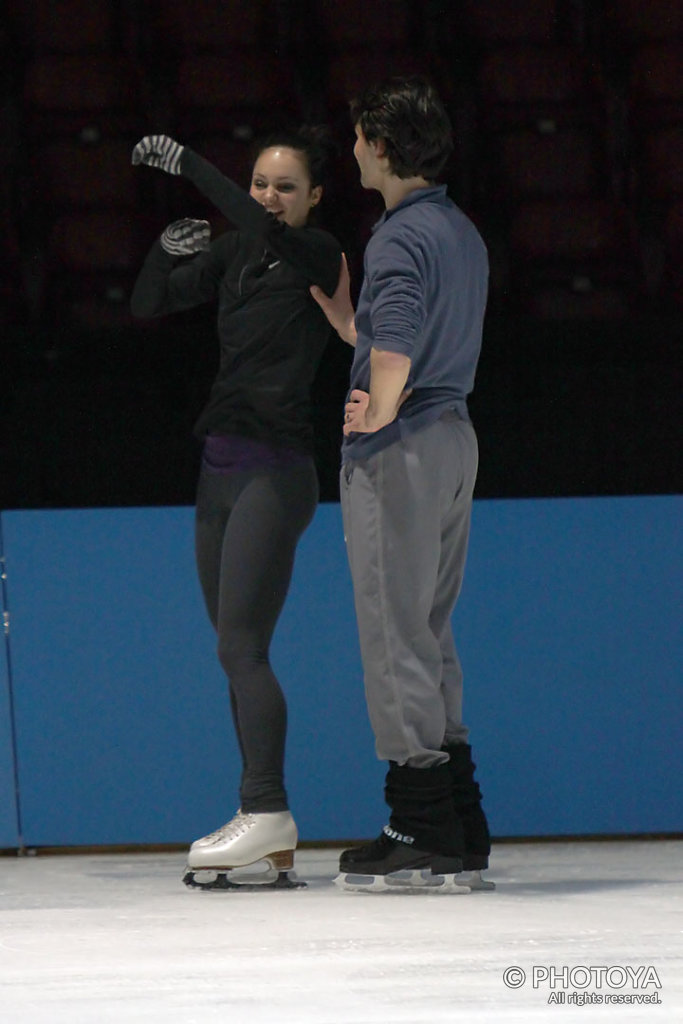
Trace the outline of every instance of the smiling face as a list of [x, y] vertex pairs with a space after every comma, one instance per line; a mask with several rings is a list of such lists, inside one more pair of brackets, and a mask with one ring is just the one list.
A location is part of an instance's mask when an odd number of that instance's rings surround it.
[[250, 195], [280, 220], [292, 227], [300, 227], [305, 224], [312, 207], [317, 205], [322, 193], [321, 186], [312, 187], [304, 156], [295, 150], [284, 146], [273, 146], [262, 151], [257, 158], [253, 169]]

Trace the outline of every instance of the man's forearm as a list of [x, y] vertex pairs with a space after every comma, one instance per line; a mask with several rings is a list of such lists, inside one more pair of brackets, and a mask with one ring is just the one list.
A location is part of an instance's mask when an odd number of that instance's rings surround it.
[[372, 347], [370, 359], [370, 377], [369, 400], [366, 416], [367, 425], [372, 430], [380, 429], [395, 419], [408, 378], [411, 366], [410, 358], [399, 353], [376, 349]]

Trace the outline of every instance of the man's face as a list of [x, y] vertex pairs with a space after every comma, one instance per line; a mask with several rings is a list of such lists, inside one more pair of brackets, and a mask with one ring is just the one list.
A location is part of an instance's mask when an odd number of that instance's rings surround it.
[[378, 143], [367, 141], [358, 123], [355, 127], [356, 139], [353, 152], [360, 170], [362, 186], [367, 189], [379, 188], [380, 176], [380, 167], [378, 153]]

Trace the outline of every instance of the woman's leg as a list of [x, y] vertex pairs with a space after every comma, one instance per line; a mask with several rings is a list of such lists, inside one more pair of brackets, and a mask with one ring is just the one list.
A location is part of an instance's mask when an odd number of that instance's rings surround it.
[[[195, 521], [195, 554], [198, 577], [209, 617], [214, 629], [218, 631], [218, 613], [223, 542], [230, 511], [241, 489], [235, 476], [208, 473], [202, 469], [198, 485]], [[239, 729], [234, 695], [229, 685], [229, 696], [233, 721], [243, 763], [244, 755]]]
[[[258, 471], [205, 481], [200, 487], [197, 520], [197, 548], [199, 572], [209, 612], [218, 632], [218, 656], [229, 680], [233, 713], [244, 765], [240, 795], [244, 813], [287, 810], [283, 773], [286, 726], [286, 706], [284, 696], [270, 665], [268, 648], [288, 590], [297, 542], [313, 515], [318, 498], [316, 471], [312, 462], [281, 470]], [[222, 527], [222, 544], [217, 542]], [[222, 490], [223, 500], [215, 500]]]

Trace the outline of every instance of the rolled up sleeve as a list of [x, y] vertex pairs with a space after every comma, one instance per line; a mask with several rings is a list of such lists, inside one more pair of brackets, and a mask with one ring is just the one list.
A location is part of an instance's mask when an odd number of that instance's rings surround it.
[[392, 239], [383, 245], [373, 260], [372, 274], [370, 282], [370, 316], [374, 348], [398, 353], [414, 358], [419, 349], [426, 319], [425, 298], [425, 285], [415, 250], [399, 239]]

